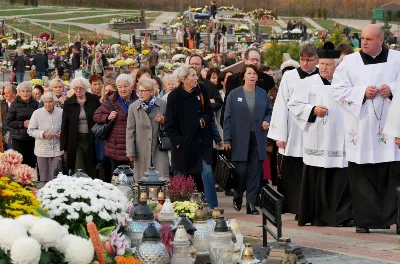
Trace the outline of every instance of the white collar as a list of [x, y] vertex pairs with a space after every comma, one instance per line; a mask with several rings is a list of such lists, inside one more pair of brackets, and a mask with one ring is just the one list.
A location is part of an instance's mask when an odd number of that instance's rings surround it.
[[381, 49], [379, 53], [377, 54], [379, 55], [374, 56], [370, 56], [375, 59], [376, 57], [380, 55], [382, 51], [382, 46]]

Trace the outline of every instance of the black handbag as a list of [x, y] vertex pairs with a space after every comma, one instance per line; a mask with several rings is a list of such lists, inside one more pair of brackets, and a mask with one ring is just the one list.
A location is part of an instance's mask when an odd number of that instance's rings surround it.
[[158, 137], [159, 149], [161, 151], [167, 151], [172, 149], [172, 145], [170, 140], [166, 134], [164, 129], [160, 126]]
[[215, 171], [214, 170], [215, 181], [221, 188], [225, 189], [229, 181], [233, 181], [237, 174], [236, 170], [234, 166], [231, 162], [229, 156], [229, 152], [227, 156], [222, 153], [218, 155], [218, 160], [216, 164]]
[[[96, 140], [105, 140], [110, 136], [112, 129], [113, 126], [115, 122], [114, 120], [111, 120], [107, 123], [103, 124], [101, 123], [97, 123], [93, 126], [91, 130]], [[115, 111], [114, 108], [109, 100], [106, 100], [106, 101], [112, 110], [113, 111]]]

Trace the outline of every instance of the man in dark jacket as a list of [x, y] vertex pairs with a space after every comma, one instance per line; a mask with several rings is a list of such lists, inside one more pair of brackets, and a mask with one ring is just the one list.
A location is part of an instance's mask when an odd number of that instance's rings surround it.
[[10, 149], [11, 149], [11, 137], [9, 136], [10, 132], [10, 130], [7, 126], [6, 124], [6, 120], [8, 112], [8, 110], [12, 102], [14, 102], [17, 91], [15, 87], [11, 84], [8, 84], [4, 89], [4, 94], [3, 98], [5, 99], [0, 100], [1, 121], [2, 125], [3, 143], [3, 149], [4, 151]]
[[[226, 90], [224, 103], [222, 107], [221, 117], [220, 121], [220, 125], [223, 126], [224, 119], [225, 103], [229, 94], [232, 90], [241, 86], [242, 80], [240, 80], [240, 73], [236, 73], [228, 77], [226, 84]], [[259, 50], [255, 48], [250, 48], [244, 52], [244, 63], [247, 65], [253, 65], [260, 69], [261, 63], [261, 55]], [[276, 86], [273, 77], [260, 71], [259, 75], [259, 79], [257, 83], [257, 86], [265, 90], [268, 95], [269, 90]]]
[[34, 57], [34, 58], [31, 64], [35, 66], [36, 74], [36, 78], [38, 79], [42, 79], [42, 76], [46, 76], [47, 71], [49, 66], [48, 65], [48, 58], [42, 53], [44, 52], [42, 49], [38, 51], [38, 52]]
[[80, 69], [81, 61], [81, 56], [79, 51], [77, 47], [74, 46], [72, 49], [73, 54], [72, 59], [72, 70], [73, 72]]
[[26, 61], [24, 54], [24, 50], [22, 49], [20, 49], [18, 53], [18, 56], [15, 57], [13, 64], [13, 71], [15, 72], [16, 76], [16, 81], [18, 84], [22, 82], [23, 82], [24, 78], [25, 71]]
[[214, 20], [217, 13], [217, 10], [216, 1], [211, 1], [211, 9], [210, 11], [213, 18]]

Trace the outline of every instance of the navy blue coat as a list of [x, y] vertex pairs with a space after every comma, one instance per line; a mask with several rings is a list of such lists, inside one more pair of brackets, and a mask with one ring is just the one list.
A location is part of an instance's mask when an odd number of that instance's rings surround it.
[[[231, 141], [231, 161], [247, 161], [250, 135], [250, 115], [244, 92], [242, 87], [238, 87], [230, 92], [227, 98], [224, 123], [224, 141]], [[270, 122], [272, 111], [272, 105], [266, 92], [262, 88], [256, 87], [256, 94], [254, 116], [254, 125], [258, 151], [259, 155], [259, 160], [265, 160], [266, 156], [267, 134], [268, 130], [262, 130], [262, 122], [265, 121]]]

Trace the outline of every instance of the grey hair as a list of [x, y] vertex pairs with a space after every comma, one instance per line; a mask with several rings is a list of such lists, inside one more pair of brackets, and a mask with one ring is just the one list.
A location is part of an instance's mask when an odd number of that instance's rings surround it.
[[83, 82], [82, 83], [85, 87], [86, 92], [90, 87], [90, 84], [88, 80], [83, 77], [80, 76], [75, 78], [71, 81], [71, 89], [75, 89], [75, 88], [79, 82]]
[[317, 48], [314, 42], [309, 41], [307, 42], [303, 42], [300, 47], [300, 56], [314, 57], [318, 58], [317, 49]]
[[140, 78], [138, 83], [137, 87], [142, 86], [150, 90], [156, 91], [157, 89], [157, 82], [153, 79], [148, 78], [146, 77], [142, 77], [144, 78]]
[[47, 92], [43, 94], [41, 98], [42, 102], [43, 101], [46, 99], [52, 99], [53, 101], [57, 101], [57, 97], [51, 92]]
[[118, 82], [121, 81], [129, 81], [127, 82], [131, 85], [133, 85], [132, 76], [127, 74], [120, 74], [116, 79], [116, 85], [118, 85]]
[[19, 84], [18, 83], [17, 90], [19, 92], [21, 92], [23, 90], [30, 90], [28, 91], [32, 92], [32, 83], [31, 85], [30, 81], [25, 81], [23, 82]]
[[277, 85], [275, 86], [279, 86], [280, 83], [282, 78], [282, 70], [275, 70], [274, 72], [274, 76], [273, 76], [275, 84]]
[[170, 74], [166, 74], [162, 79], [163, 82], [171, 80], [175, 80], [174, 76]]
[[186, 65], [185, 64], [175, 70], [173, 74], [173, 76], [176, 80], [181, 81], [186, 78], [187, 78], [189, 74], [191, 69], [195, 70], [196, 69], [192, 66]]
[[52, 80], [51, 81], [49, 85], [50, 89], [52, 89], [58, 84], [56, 83], [61, 83], [64, 89], [65, 85], [64, 87], [64, 82], [59, 78], [57, 77]]

